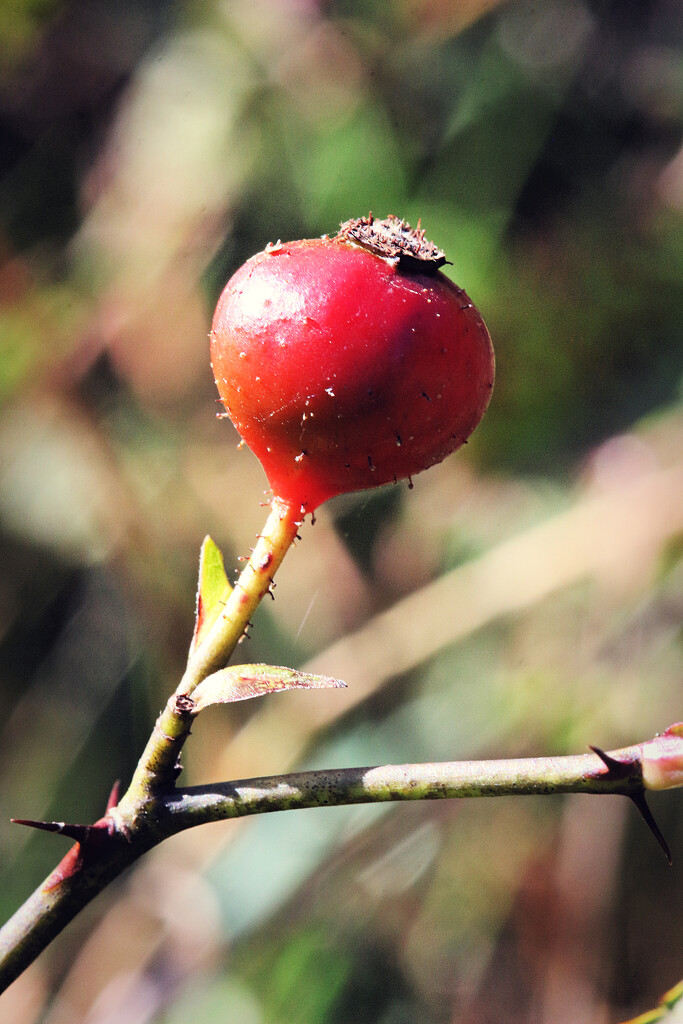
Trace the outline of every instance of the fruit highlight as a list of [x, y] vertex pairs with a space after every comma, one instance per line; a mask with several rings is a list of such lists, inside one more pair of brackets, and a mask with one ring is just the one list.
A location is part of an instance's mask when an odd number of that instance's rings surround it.
[[439, 271], [446, 257], [417, 230], [392, 216], [381, 222], [370, 216], [345, 223], [337, 236], [273, 244], [247, 261], [231, 278], [218, 301], [211, 332], [212, 366], [220, 397], [236, 429], [261, 462], [275, 496], [305, 515], [333, 496], [407, 478], [439, 462], [465, 442], [488, 407], [494, 379], [494, 355], [486, 325], [466, 294]]

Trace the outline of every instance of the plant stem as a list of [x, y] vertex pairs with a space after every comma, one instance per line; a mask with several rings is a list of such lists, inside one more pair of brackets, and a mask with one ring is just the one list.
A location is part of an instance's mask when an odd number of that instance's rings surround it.
[[569, 793], [636, 795], [644, 792], [639, 762], [640, 747], [632, 747], [611, 753], [630, 770], [619, 777], [607, 770], [603, 760], [596, 754], [554, 757], [393, 765], [374, 767], [308, 771], [177, 790], [164, 801], [171, 831], [175, 832], [201, 823], [276, 811], [378, 802], [525, 795], [553, 795]]
[[37, 957], [62, 930], [101, 891], [145, 851], [140, 842], [129, 843], [121, 836], [113, 836], [106, 853], [70, 873], [80, 854], [80, 843], [73, 846], [50, 876], [33, 893], [0, 930], [0, 992], [4, 991]]
[[[142, 854], [171, 835], [207, 822], [283, 810], [375, 802], [515, 795], [579, 793], [628, 796], [642, 809], [644, 801], [643, 767], [659, 750], [679, 762], [683, 737], [680, 730], [634, 746], [604, 754], [502, 760], [412, 764], [302, 772], [184, 789], [152, 792], [140, 813], [122, 818], [117, 808], [93, 827], [90, 839], [73, 847], [55, 870], [0, 931], [0, 992], [4, 990], [91, 899]], [[683, 785], [683, 779], [677, 777], [676, 785]]]
[[275, 497], [263, 531], [223, 610], [206, 637], [189, 658], [187, 668], [176, 691], [178, 695], [190, 695], [207, 676], [225, 665], [248, 626], [252, 615], [265, 595], [270, 591], [274, 575], [294, 540], [302, 520], [299, 512]]
[[0, 932], [0, 992], [5, 988], [89, 901], [141, 854], [177, 829], [168, 818], [165, 804], [178, 776], [180, 752], [190, 732], [196, 706], [191, 694], [208, 675], [225, 666], [262, 598], [270, 591], [275, 573], [296, 536], [301, 520], [300, 513], [275, 497], [262, 533], [224, 608], [203, 641], [191, 652], [184, 676], [157, 721], [125, 795], [103, 820], [91, 829], [88, 840], [74, 846], [42, 886], [38, 888]]
[[186, 670], [176, 690], [159, 717], [140, 760], [127, 791], [112, 814], [119, 828], [129, 832], [148, 803], [160, 792], [172, 788], [179, 771], [178, 763], [181, 750], [190, 732], [194, 706], [191, 694], [210, 674], [224, 667], [248, 626], [252, 615], [265, 595], [270, 591], [275, 573], [295, 539], [301, 522], [300, 513], [275, 497], [264, 527], [250, 556], [221, 613], [202, 642], [190, 653]]

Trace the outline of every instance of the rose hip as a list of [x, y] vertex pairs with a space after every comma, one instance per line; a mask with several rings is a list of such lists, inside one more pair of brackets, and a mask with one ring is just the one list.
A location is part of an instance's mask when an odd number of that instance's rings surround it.
[[418, 231], [393, 216], [381, 222], [369, 217], [345, 223], [337, 236], [275, 244], [250, 259], [231, 278], [218, 301], [211, 333], [212, 366], [221, 399], [237, 430], [261, 462], [275, 496], [306, 514], [330, 497], [409, 477], [440, 461], [466, 441], [487, 408], [494, 379], [494, 357], [490, 337], [481, 316], [464, 292], [439, 271], [446, 257]]

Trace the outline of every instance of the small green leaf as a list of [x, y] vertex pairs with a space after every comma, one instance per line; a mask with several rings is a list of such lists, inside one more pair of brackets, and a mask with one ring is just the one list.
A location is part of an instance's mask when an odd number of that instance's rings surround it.
[[248, 699], [286, 690], [299, 689], [337, 688], [346, 687], [345, 683], [333, 677], [309, 674], [288, 668], [261, 664], [230, 666], [207, 677], [197, 688], [193, 696], [196, 703], [196, 712], [214, 704], [226, 703]]
[[210, 536], [206, 536], [203, 542], [200, 555], [195, 627], [190, 654], [196, 649], [205, 637], [220, 614], [233, 589], [227, 578], [222, 553]]

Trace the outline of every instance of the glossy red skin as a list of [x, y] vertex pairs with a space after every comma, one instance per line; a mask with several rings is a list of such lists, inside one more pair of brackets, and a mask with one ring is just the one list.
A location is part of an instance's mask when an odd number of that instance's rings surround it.
[[218, 302], [211, 332], [212, 367], [222, 402], [239, 433], [261, 462], [275, 496], [306, 513], [332, 496], [411, 476], [439, 462], [463, 443], [486, 411], [494, 379], [494, 356], [489, 334], [479, 313], [464, 292], [443, 276], [408, 272], [350, 243], [325, 238], [284, 243], [254, 256], [231, 277]]

